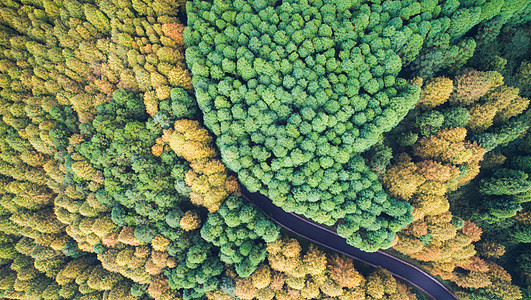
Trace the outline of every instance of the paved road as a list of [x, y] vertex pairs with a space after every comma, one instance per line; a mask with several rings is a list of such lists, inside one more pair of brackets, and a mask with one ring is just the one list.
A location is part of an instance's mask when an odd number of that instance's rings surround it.
[[259, 193], [253, 193], [243, 190], [243, 197], [252, 202], [266, 213], [278, 224], [289, 231], [297, 235], [305, 238], [313, 242], [362, 262], [366, 263], [372, 266], [380, 266], [386, 269], [395, 276], [407, 281], [436, 300], [459, 300], [456, 296], [442, 284], [430, 275], [417, 267], [400, 259], [380, 251], [372, 253], [365, 252], [347, 244], [345, 239], [341, 237], [334, 232], [317, 224], [308, 221], [292, 213], [288, 213], [273, 204], [269, 198]]

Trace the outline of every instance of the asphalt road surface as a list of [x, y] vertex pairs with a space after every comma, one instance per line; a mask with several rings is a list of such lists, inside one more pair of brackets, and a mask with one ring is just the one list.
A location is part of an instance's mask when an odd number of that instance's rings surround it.
[[279, 207], [275, 206], [269, 198], [259, 193], [250, 193], [242, 188], [243, 197], [252, 202], [269, 216], [282, 227], [295, 234], [330, 249], [375, 267], [378, 266], [383, 267], [395, 276], [408, 282], [436, 300], [459, 300], [448, 288], [433, 277], [419, 268], [409, 263], [386, 253], [379, 251], [372, 253], [362, 251], [346, 243], [346, 239], [342, 238], [333, 231], [304, 219], [295, 214], [286, 212]]

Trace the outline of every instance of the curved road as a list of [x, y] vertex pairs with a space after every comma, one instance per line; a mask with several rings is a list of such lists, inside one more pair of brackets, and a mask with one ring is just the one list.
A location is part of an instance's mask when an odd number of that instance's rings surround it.
[[441, 283], [430, 275], [419, 268], [409, 263], [383, 252], [379, 251], [372, 253], [365, 252], [347, 244], [345, 239], [341, 237], [334, 232], [317, 224], [308, 221], [295, 214], [285, 212], [279, 207], [275, 206], [269, 198], [259, 193], [250, 193], [242, 187], [242, 196], [253, 203], [271, 217], [278, 224], [289, 231], [297, 235], [305, 238], [315, 243], [375, 267], [380, 266], [386, 269], [395, 276], [409, 282], [420, 290], [429, 295], [436, 300], [459, 300], [454, 294]]

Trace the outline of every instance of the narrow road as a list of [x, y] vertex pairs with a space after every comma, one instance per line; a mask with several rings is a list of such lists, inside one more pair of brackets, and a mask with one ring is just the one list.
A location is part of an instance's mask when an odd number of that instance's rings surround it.
[[456, 296], [440, 282], [430, 275], [419, 268], [407, 262], [383, 252], [379, 251], [372, 253], [365, 252], [347, 244], [345, 239], [341, 237], [334, 232], [317, 224], [308, 221], [295, 214], [285, 212], [279, 207], [275, 206], [269, 198], [259, 193], [250, 193], [242, 188], [242, 196], [269, 215], [274, 221], [284, 228], [293, 233], [332, 250], [346, 255], [352, 258], [375, 267], [379, 266], [386, 269], [395, 276], [408, 282], [436, 300], [459, 300]]

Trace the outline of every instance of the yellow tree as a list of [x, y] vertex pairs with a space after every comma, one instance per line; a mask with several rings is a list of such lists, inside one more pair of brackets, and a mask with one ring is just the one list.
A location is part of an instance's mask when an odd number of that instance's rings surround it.
[[486, 273], [475, 271], [463, 273], [459, 272], [455, 272], [451, 280], [459, 286], [463, 288], [470, 288], [475, 289], [487, 287], [491, 284], [489, 277]]
[[237, 297], [241, 299], [246, 299], [250, 300], [256, 297], [258, 290], [257, 288], [253, 286], [253, 284], [251, 280], [247, 278], [236, 278], [235, 281], [235, 288], [234, 292]]
[[329, 277], [336, 282], [340, 287], [353, 288], [359, 285], [363, 278], [355, 268], [352, 259], [336, 254], [329, 256], [327, 268]]
[[[456, 90], [450, 100], [454, 105], [458, 104], [468, 109], [470, 114], [470, 119], [467, 124], [467, 128], [474, 133], [480, 133], [484, 131], [495, 123], [505, 122], [510, 118], [522, 113], [526, 109], [529, 104], [529, 100], [518, 96], [519, 90], [516, 88], [503, 85], [503, 77], [498, 72], [483, 72], [466, 70], [463, 75], [456, 77]], [[481, 97], [481, 102], [475, 102], [480, 99]]]
[[397, 163], [390, 167], [388, 169], [383, 179], [383, 184], [390, 194], [391, 196], [406, 200], [409, 200], [417, 190], [418, 187], [427, 180], [422, 175], [418, 174], [416, 165], [411, 161], [411, 157], [406, 154], [401, 154]]
[[84, 161], [78, 161], [74, 162], [71, 166], [73, 172], [78, 176], [83, 179], [87, 180], [91, 180], [93, 176], [94, 176], [96, 172], [95, 170], [87, 161], [83, 160]]
[[515, 96], [511, 101], [506, 107], [502, 109], [498, 109], [496, 116], [494, 118], [494, 123], [501, 123], [505, 122], [511, 118], [520, 114], [528, 108], [530, 100], [519, 96]]
[[261, 290], [267, 287], [271, 284], [271, 271], [270, 267], [266, 264], [261, 264], [257, 269], [251, 276], [252, 283], [254, 287]]
[[439, 105], [443, 104], [448, 100], [454, 89], [453, 81], [451, 79], [444, 77], [437, 77], [424, 84], [422, 91], [421, 89], [421, 94], [417, 104], [420, 108], [425, 109], [432, 109]]
[[187, 231], [190, 231], [199, 228], [201, 221], [198, 213], [194, 210], [188, 210], [181, 219], [179, 224], [181, 228]]
[[420, 239], [413, 236], [408, 235], [400, 233], [397, 233], [398, 240], [397, 244], [392, 248], [404, 254], [409, 255], [416, 253], [422, 250], [423, 246], [422, 242]]
[[[365, 290], [367, 296], [372, 297], [369, 299], [384, 299], [394, 295], [398, 294], [403, 290], [399, 291], [398, 286], [396, 281], [388, 272], [381, 268], [378, 268], [366, 277]], [[401, 295], [407, 297], [407, 295]], [[404, 299], [409, 299], [407, 298], [401, 298]]]
[[299, 243], [295, 239], [283, 238], [273, 242], [267, 244], [268, 259], [272, 269], [282, 272], [287, 272], [295, 268], [300, 261], [300, 256], [301, 248]]
[[89, 267], [89, 265], [85, 258], [81, 258], [70, 261], [68, 264], [67, 263], [64, 267], [57, 275], [55, 279], [60, 285], [64, 285], [75, 280], [85, 269]]
[[152, 149], [153, 154], [161, 154], [163, 150], [163, 144], [167, 142], [173, 151], [178, 155], [190, 162], [191, 169], [186, 173], [185, 180], [192, 190], [191, 199], [192, 203], [206, 207], [211, 212], [215, 212], [229, 195], [229, 192], [226, 187], [227, 173], [225, 166], [220, 160], [213, 144], [213, 140], [206, 129], [197, 121], [182, 119], [175, 122], [173, 132], [166, 132]]
[[325, 270], [326, 270], [327, 260], [324, 252], [320, 251], [314, 244], [311, 244], [309, 248], [302, 258], [302, 264], [304, 265], [305, 273], [314, 276], [324, 274]]

